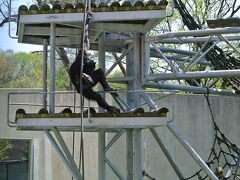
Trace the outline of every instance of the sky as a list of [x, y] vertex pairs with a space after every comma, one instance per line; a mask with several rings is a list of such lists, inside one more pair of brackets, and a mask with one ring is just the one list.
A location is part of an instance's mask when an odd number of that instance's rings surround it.
[[[10, 38], [8, 34], [8, 25], [7, 23], [4, 27], [0, 28], [0, 49], [3, 50], [12, 49], [17, 52], [25, 52], [40, 51], [42, 50], [42, 46], [28, 44], [18, 43], [17, 39]], [[15, 36], [15, 31], [13, 32], [11, 32], [11, 36]]]
[[[8, 23], [7, 23], [2, 27], [0, 29], [0, 50], [3, 50], [12, 49], [17, 52], [25, 52], [40, 51], [42, 50], [42, 46], [28, 44], [18, 43], [17, 39], [14, 39], [9, 37], [8, 28]], [[30, 6], [28, 5], [33, 4], [33, 2], [28, 0], [18, 1], [20, 0], [14, 1], [12, 0], [12, 10], [14, 15], [14, 12], [17, 12], [19, 6], [21, 5], [25, 5]], [[16, 28], [14, 27], [14, 23], [12, 23], [11, 26], [14, 30], [11, 31], [11, 36], [15, 36], [16, 34]]]

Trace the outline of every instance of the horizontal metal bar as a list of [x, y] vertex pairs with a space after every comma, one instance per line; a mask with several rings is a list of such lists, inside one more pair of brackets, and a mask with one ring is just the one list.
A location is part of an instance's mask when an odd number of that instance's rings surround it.
[[134, 77], [132, 76], [127, 76], [129, 77], [125, 77], [113, 78], [107, 78], [108, 83], [109, 82], [120, 83], [128, 83], [129, 81], [133, 81], [134, 79]]
[[183, 37], [200, 36], [216, 35], [223, 34], [236, 33], [240, 33], [240, 27], [229, 27], [227, 28], [222, 28], [199, 30], [182, 31], [178, 32], [171, 32], [158, 35], [152, 36], [150, 36], [146, 37], [146, 40], [152, 42], [158, 41], [158, 40], [170, 38], [177, 37]]
[[[189, 63], [192, 61], [192, 58], [188, 57], [185, 57], [181, 55], [166, 55], [165, 53], [165, 57], [170, 60], [177, 61], [179, 61]], [[199, 64], [208, 66], [212, 66], [212, 63], [211, 62], [206, 60], [205, 58], [201, 58], [201, 61], [196, 62], [196, 64]], [[151, 57], [162, 58], [164, 57], [158, 54], [152, 54]]]
[[173, 73], [167, 73], [155, 74], [151, 74], [147, 77], [146, 78], [147, 81], [164, 80], [171, 80], [188, 79], [205, 78], [223, 78], [236, 77], [240, 77], [240, 69], [236, 70], [223, 70], [205, 71], [199, 71], [189, 72], [181, 73], [183, 72]]
[[185, 91], [196, 93], [202, 93], [206, 94], [207, 93], [220, 95], [233, 96], [238, 96], [239, 98], [239, 95], [234, 92], [236, 91], [232, 90], [218, 89], [210, 88], [206, 89], [208, 88], [193, 86], [187, 86], [175, 84], [160, 83], [146, 82], [142, 84], [142, 87], [156, 88], [159, 89], [178, 90]]
[[[132, 20], [136, 21], [137, 20], [148, 20], [153, 19], [164, 18], [166, 17], [165, 12], [165, 10], [150, 10], [152, 11], [146, 10], [142, 10], [144, 11], [126, 11], [106, 12], [92, 12], [92, 16], [91, 20], [92, 22], [103, 21], [117, 21]], [[21, 15], [20, 18], [19, 22], [24, 24], [49, 23], [53, 22], [57, 23], [66, 22], [82, 22], [83, 20], [84, 13], [57, 13], [53, 14], [37, 14], [25, 15]]]
[[[139, 117], [134, 117], [90, 117], [90, 123], [88, 118], [83, 118], [83, 125], [86, 130], [100, 128], [108, 129], [109, 128], [146, 128], [166, 125], [167, 121], [167, 117]], [[30, 117], [32, 118], [18, 118], [17, 121], [17, 126], [22, 129], [31, 129], [29, 128], [36, 129], [45, 129], [53, 127], [58, 127], [62, 130], [74, 128], [80, 128], [81, 124], [80, 118], [47, 118], [34, 118]]]
[[[205, 37], [195, 37], [185, 38], [181, 37], [177, 38], [173, 37], [173, 38], [162, 39], [162, 40], [157, 41], [158, 43], [173, 44], [180, 44], [197, 43], [202, 43], [207, 42], [205, 41], [209, 38]], [[229, 41], [238, 41], [240, 40], [240, 36], [239, 35], [233, 36], [231, 36], [227, 35], [229, 36], [224, 36], [224, 38], [225, 38]], [[220, 37], [215, 36], [210, 40], [210, 42], [214, 42], [222, 39], [218, 38]]]

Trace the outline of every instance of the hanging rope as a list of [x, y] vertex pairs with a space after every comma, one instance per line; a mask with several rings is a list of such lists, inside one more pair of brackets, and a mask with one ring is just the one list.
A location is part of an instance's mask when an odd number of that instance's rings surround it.
[[[85, 52], [86, 54], [90, 47], [89, 34], [90, 27], [89, 25], [91, 18], [92, 13], [91, 12], [91, 1], [89, 0], [85, 0], [84, 16], [83, 21], [83, 29], [80, 47], [81, 47], [81, 53], [80, 72], [80, 77], [82, 77], [83, 73], [83, 63]], [[81, 113], [81, 135], [80, 149], [79, 168], [82, 172], [82, 176], [84, 180], [85, 175], [84, 166], [84, 128], [83, 124], [84, 98], [82, 94], [82, 90], [83, 84], [82, 78], [80, 78], [80, 95]]]
[[[238, 173], [239, 168], [240, 148], [238, 147], [225, 137], [225, 136], [220, 130], [214, 118], [211, 106], [209, 100], [209, 92], [205, 96], [211, 115], [215, 131], [214, 142], [212, 147], [211, 152], [207, 161], [207, 164], [211, 167], [215, 164], [215, 174], [218, 175], [219, 179], [229, 179], [231, 176], [234, 179], [240, 179], [240, 175]], [[214, 69], [222, 70], [229, 69], [240, 69], [240, 61], [230, 55], [225, 53], [222, 49], [216, 46], [206, 54], [206, 59], [210, 61], [214, 65]], [[190, 30], [200, 29], [200, 26], [196, 23], [194, 19], [189, 13], [186, 8], [184, 4], [181, 0], [174, 0], [177, 9], [181, 15], [184, 23]], [[236, 77], [232, 78], [223, 78], [223, 86], [232, 86], [232, 89], [239, 90], [240, 84], [240, 77]], [[202, 169], [187, 179], [190, 179], [197, 176], [200, 179], [206, 179], [207, 177], [206, 175], [202, 177], [201, 175]], [[229, 173], [223, 178], [223, 169], [227, 168], [229, 169]], [[213, 43], [209, 43], [206, 47], [206, 51]], [[220, 159], [224, 159], [224, 163], [220, 164]], [[199, 48], [203, 44], [198, 44]]]

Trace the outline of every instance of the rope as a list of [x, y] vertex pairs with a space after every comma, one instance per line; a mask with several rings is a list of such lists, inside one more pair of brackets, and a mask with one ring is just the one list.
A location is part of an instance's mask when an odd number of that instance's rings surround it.
[[[81, 53], [81, 59], [82, 61], [80, 63], [80, 77], [82, 77], [83, 71], [83, 66], [84, 52], [88, 52], [86, 51], [90, 48], [89, 35], [89, 25], [91, 17], [91, 9], [90, 5], [91, 1], [89, 0], [85, 0], [84, 16], [83, 23], [83, 30], [81, 42], [80, 46], [82, 50]], [[82, 78], [80, 78], [80, 95], [81, 113], [81, 132], [80, 136], [81, 140], [80, 145], [80, 151], [79, 166], [79, 170], [81, 170], [83, 179], [84, 179], [85, 175], [84, 166], [84, 128], [83, 124], [84, 98], [82, 94], [82, 87], [83, 81], [82, 83]]]
[[[209, 156], [206, 163], [212, 170], [215, 166], [215, 173], [219, 179], [228, 179], [232, 177], [235, 179], [240, 179], [240, 175], [238, 172], [240, 168], [239, 164], [240, 152], [240, 148], [234, 144], [228, 139], [225, 136], [220, 130], [216, 123], [210, 103], [209, 98], [209, 90], [207, 87], [207, 94], [204, 95], [206, 99], [211, 116], [211, 119], [214, 126], [215, 133], [214, 138], [214, 142]], [[214, 69], [222, 69], [220, 70], [229, 69], [240, 69], [240, 61], [226, 53], [220, 48], [218, 46], [214, 46], [214, 48], [209, 51], [205, 56], [208, 61], [211, 61], [214, 66]], [[191, 30], [200, 29], [200, 26], [196, 23], [194, 19], [189, 13], [186, 8], [184, 4], [181, 0], [174, 0], [175, 6], [178, 10], [182, 17], [184, 24]], [[240, 77], [236, 77], [232, 78], [223, 78], [223, 86], [232, 86], [233, 90], [238, 90], [240, 86]], [[201, 169], [194, 174], [186, 179], [191, 179], [196, 177], [201, 180], [207, 178], [207, 174], [200, 174], [204, 171]], [[229, 173], [224, 177], [223, 173], [228, 167]], [[205, 49], [206, 51], [212, 44], [212, 43], [208, 43]], [[198, 43], [197, 46], [202, 47], [202, 44]]]
[[[236, 144], [233, 144], [221, 131], [217, 124], [213, 114], [213, 112], [209, 99], [209, 91], [207, 87], [207, 94], [204, 94], [205, 99], [206, 99], [209, 110], [211, 115], [211, 119], [214, 126], [214, 140], [212, 148], [206, 163], [215, 173], [219, 179], [240, 179], [240, 171], [239, 173], [240, 167], [239, 163], [240, 159], [240, 147], [236, 146]], [[207, 179], [209, 177], [205, 174], [200, 174], [204, 171], [201, 169], [194, 174], [185, 179], [187, 180], [192, 179], [196, 177], [201, 180], [203, 179]], [[225, 172], [228, 171], [224, 176], [223, 172]]]

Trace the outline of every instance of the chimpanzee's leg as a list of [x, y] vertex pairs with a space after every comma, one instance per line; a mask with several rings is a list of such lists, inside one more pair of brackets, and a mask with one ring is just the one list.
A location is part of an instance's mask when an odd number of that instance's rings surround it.
[[100, 94], [95, 92], [90, 88], [86, 89], [84, 89], [83, 92], [83, 96], [87, 98], [87, 99], [94, 100], [96, 101], [99, 106], [105, 109], [110, 112], [114, 113], [115, 114], [119, 114], [120, 112], [121, 111], [117, 108], [113, 106], [110, 106]]
[[[94, 81], [94, 85], [96, 85], [99, 81], [105, 91], [116, 91], [115, 89], [111, 88], [106, 80], [106, 77], [104, 71], [102, 69], [98, 69], [89, 74], [93, 80]], [[111, 92], [111, 94], [117, 97], [120, 96], [115, 92]]]
[[99, 106], [105, 109], [107, 109], [109, 106], [107, 102], [105, 100], [99, 93], [95, 92], [90, 88], [86, 89], [84, 89], [83, 92], [83, 96], [86, 97], [86, 98], [91, 100], [95, 100]]
[[98, 69], [89, 74], [93, 80], [96, 85], [99, 81], [100, 83], [104, 89], [110, 89], [110, 87], [107, 82], [106, 79], [106, 77], [104, 72], [102, 69]]

